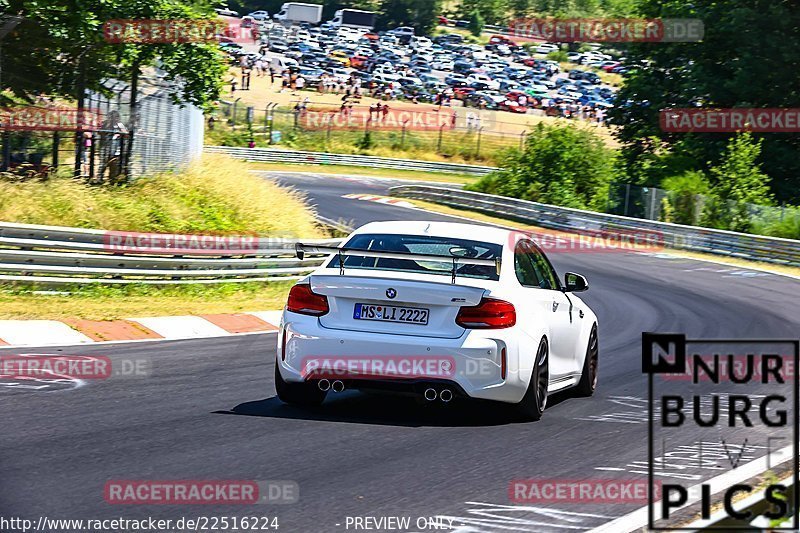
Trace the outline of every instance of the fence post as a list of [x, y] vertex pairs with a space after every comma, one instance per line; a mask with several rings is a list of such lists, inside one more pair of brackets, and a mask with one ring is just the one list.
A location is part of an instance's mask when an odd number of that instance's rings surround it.
[[626, 187], [625, 198], [623, 216], [627, 216], [628, 212], [629, 201], [630, 191], [630, 183], [626, 183]]
[[438, 139], [437, 148], [437, 152], [441, 153], [442, 149], [442, 145], [443, 129], [445, 125], [446, 124], [442, 124], [439, 128]]
[[267, 131], [269, 122], [268, 118], [269, 114], [269, 104], [270, 106], [269, 102], [265, 108], [264, 125], [264, 129], [265, 133]]
[[326, 142], [330, 142], [331, 133], [333, 118], [333, 114], [329, 114], [328, 116], [328, 120], [326, 136]]
[[268, 105], [269, 112], [268, 123], [269, 124], [268, 131], [268, 144], [274, 144], [273, 138], [274, 116], [274, 110], [278, 103], [272, 103]]
[[60, 135], [58, 131], [53, 131], [52, 154], [52, 166], [54, 170], [58, 167], [59, 163], [59, 153]]
[[656, 201], [659, 189], [652, 187], [651, 190], [650, 214], [649, 220], [657, 220], [656, 213]]
[[89, 180], [92, 181], [94, 180], [95, 168], [96, 147], [99, 140], [99, 136], [94, 133], [96, 132], [91, 132], [91, 145], [89, 149]]
[[485, 129], [481, 126], [478, 130], [476, 145], [476, 158], [480, 156], [480, 146], [481, 142], [482, 130]]
[[519, 147], [520, 151], [524, 151], [525, 140], [525, 136], [527, 132], [527, 130], [523, 130], [520, 135], [520, 145]]
[[237, 107], [238, 101], [242, 99], [240, 97], [235, 99], [232, 105], [232, 113], [229, 122], [230, 125], [235, 126], [236, 124], [236, 117]]
[[0, 171], [7, 171], [10, 165], [11, 151], [11, 136], [9, 131], [4, 131], [2, 134], [3, 143], [2, 150], [2, 161], [0, 164]]
[[405, 141], [407, 124], [408, 120], [405, 120], [403, 123], [401, 133], [401, 140], [400, 147], [403, 148], [405, 147]]

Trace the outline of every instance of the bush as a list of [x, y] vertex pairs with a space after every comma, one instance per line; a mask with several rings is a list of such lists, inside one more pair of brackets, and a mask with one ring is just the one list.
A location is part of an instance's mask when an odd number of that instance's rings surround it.
[[472, 190], [575, 208], [589, 208], [601, 210], [607, 202], [608, 187], [614, 176], [614, 154], [595, 133], [570, 125], [546, 125], [539, 123], [529, 135], [524, 151], [509, 150], [501, 160], [502, 169], [486, 176], [468, 188]]
[[566, 51], [562, 50], [551, 52], [545, 57], [549, 60], [552, 60], [561, 63], [568, 61], [568, 56]]
[[485, 24], [484, 19], [479, 10], [475, 9], [470, 14], [469, 22], [467, 28], [468, 30], [473, 36], [478, 37], [482, 34]]
[[700, 171], [690, 171], [683, 174], [666, 178], [661, 182], [661, 187], [668, 192], [668, 198], [665, 199], [668, 209], [662, 212], [662, 216], [665, 221], [681, 224], [696, 225], [700, 217], [703, 205], [703, 195], [708, 194], [710, 188], [709, 179]]
[[751, 232], [752, 222], [749, 204], [760, 206], [772, 205], [772, 198], [769, 187], [769, 177], [763, 173], [757, 161], [761, 152], [761, 141], [755, 141], [750, 133], [743, 133], [735, 136], [729, 141], [721, 163], [710, 170], [714, 182], [709, 200], [704, 210], [702, 224], [711, 227], [736, 231]]

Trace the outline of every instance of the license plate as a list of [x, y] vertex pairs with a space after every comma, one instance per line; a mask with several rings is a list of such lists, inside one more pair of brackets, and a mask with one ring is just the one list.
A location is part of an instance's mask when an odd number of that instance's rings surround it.
[[355, 303], [353, 319], [406, 323], [424, 325], [428, 324], [429, 309], [393, 306], [389, 306], [373, 304]]

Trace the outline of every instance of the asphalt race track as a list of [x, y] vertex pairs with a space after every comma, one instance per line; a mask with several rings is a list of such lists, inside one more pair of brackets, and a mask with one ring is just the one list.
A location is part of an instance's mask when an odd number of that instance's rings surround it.
[[[646, 461], [646, 381], [641, 372], [640, 344], [642, 331], [684, 332], [691, 338], [797, 338], [800, 322], [797, 314], [800, 283], [792, 278], [699, 261], [633, 253], [549, 254], [559, 273], [574, 271], [586, 275], [592, 288], [582, 296], [595, 309], [600, 321], [600, 386], [593, 399], [556, 396], [539, 423], [525, 423], [488, 405], [464, 404], [439, 409], [413, 401], [347, 392], [332, 396], [318, 411], [286, 407], [275, 398], [273, 382], [276, 334], [262, 334], [223, 338], [24, 350], [28, 353], [107, 355], [113, 360], [144, 360], [149, 375], [26, 388], [0, 381], [4, 426], [0, 436], [0, 509], [5, 516], [76, 518], [218, 516], [277, 516], [282, 532], [344, 531], [347, 516], [436, 516], [452, 518], [459, 531], [585, 531], [634, 510], [641, 505], [598, 504], [514, 505], [508, 495], [509, 481], [522, 478], [577, 479], [614, 477], [643, 479], [641, 462]], [[104, 502], [103, 489], [106, 481], [138, 479], [296, 480], [300, 488], [300, 502], [292, 505], [236, 506], [112, 505]], [[358, 223], [391, 219], [451, 219], [400, 207], [341, 197], [350, 193], [384, 193], [388, 183], [379, 179], [347, 180], [309, 174], [275, 173], [280, 182], [304, 190], [323, 216]], [[0, 355], [20, 352], [0, 348]]]

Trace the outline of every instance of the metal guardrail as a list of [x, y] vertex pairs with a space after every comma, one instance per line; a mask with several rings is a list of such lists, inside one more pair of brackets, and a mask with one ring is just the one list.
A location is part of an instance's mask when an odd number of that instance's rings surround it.
[[[202, 284], [262, 281], [274, 281], [298, 279], [318, 266], [326, 256], [318, 254], [300, 260], [295, 256], [294, 240], [261, 238], [251, 240], [247, 249], [229, 249], [207, 250], [181, 248], [123, 247], [111, 245], [110, 232], [88, 229], [8, 223], [0, 223], [0, 281], [47, 284]], [[323, 245], [338, 245], [342, 239], [320, 239], [313, 242]]]
[[328, 165], [341, 165], [408, 170], [428, 171], [467, 174], [481, 176], [498, 169], [494, 167], [414, 160], [350, 154], [339, 154], [320, 152], [298, 151], [257, 148], [228, 147], [222, 146], [205, 146], [204, 151], [210, 153], [222, 153], [238, 159], [256, 162], [275, 162], [298, 163]]
[[421, 185], [404, 185], [390, 188], [390, 194], [394, 196], [429, 201], [453, 207], [464, 208], [522, 221], [546, 228], [574, 232], [586, 231], [595, 232], [616, 232], [634, 236], [646, 232], [651, 243], [656, 239], [658, 245], [670, 248], [716, 254], [800, 267], [800, 241], [755, 235], [606, 214], [555, 206], [517, 199], [449, 188]]

